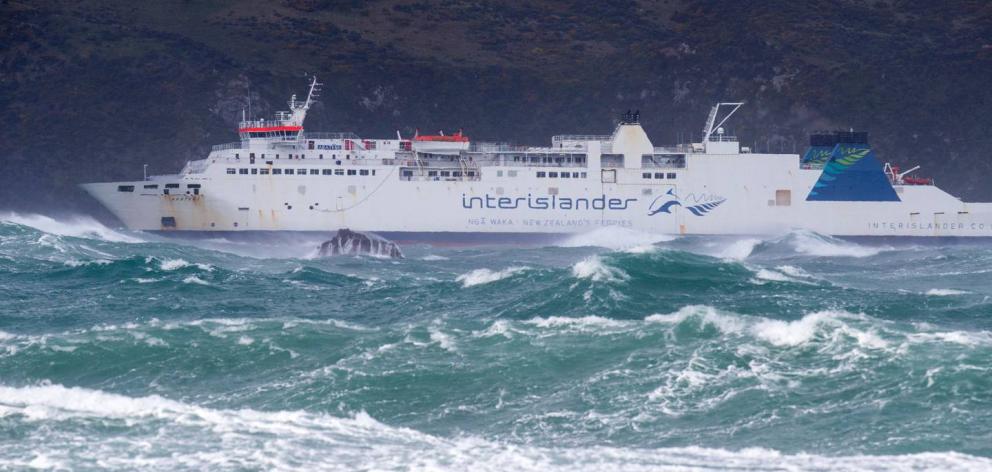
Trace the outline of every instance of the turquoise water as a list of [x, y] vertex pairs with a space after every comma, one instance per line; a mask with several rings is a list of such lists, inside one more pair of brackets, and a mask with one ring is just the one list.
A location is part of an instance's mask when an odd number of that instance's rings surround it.
[[0, 229], [0, 469], [43, 468], [149, 470], [670, 470], [981, 470], [992, 466], [992, 244], [866, 246], [801, 231], [766, 239], [660, 238], [618, 230], [589, 234], [544, 247], [404, 247], [407, 259], [312, 258], [317, 240], [234, 242], [222, 240], [184, 241], [109, 229], [89, 219], [52, 219], [35, 215], [6, 215]]

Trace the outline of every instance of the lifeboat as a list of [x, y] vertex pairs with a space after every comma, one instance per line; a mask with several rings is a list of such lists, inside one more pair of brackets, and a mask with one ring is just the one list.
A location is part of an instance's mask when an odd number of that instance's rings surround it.
[[413, 138], [413, 150], [417, 152], [437, 154], [456, 154], [469, 149], [470, 139], [459, 131], [452, 135], [444, 135], [442, 131], [437, 135], [419, 135], [419, 131]]

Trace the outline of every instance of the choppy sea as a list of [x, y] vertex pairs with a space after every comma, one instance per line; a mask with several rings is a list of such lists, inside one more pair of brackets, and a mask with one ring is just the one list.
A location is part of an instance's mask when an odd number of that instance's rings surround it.
[[108, 228], [90, 219], [8, 214], [0, 218], [0, 469], [133, 470], [652, 470], [990, 470], [992, 460], [992, 243], [855, 243], [802, 231], [766, 238], [663, 238], [621, 230], [603, 230], [545, 246], [403, 247], [407, 259], [314, 257], [318, 240], [180, 240]]

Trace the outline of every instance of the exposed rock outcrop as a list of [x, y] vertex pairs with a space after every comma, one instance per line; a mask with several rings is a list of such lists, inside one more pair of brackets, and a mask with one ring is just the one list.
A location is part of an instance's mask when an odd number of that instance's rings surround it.
[[378, 257], [400, 258], [404, 257], [398, 245], [393, 242], [372, 233], [365, 233], [353, 231], [346, 229], [340, 229], [332, 239], [321, 244], [319, 248], [319, 256], [324, 257], [344, 255], [370, 255]]

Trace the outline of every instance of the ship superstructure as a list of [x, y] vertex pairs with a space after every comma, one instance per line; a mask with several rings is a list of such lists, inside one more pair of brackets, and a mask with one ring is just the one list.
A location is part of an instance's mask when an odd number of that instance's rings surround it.
[[913, 177], [879, 160], [869, 146], [866, 133], [838, 132], [813, 135], [810, 148], [804, 155], [756, 153], [725, 132], [723, 126], [743, 103], [719, 103], [710, 111], [700, 142], [658, 147], [653, 144], [640, 125], [639, 113], [625, 113], [611, 135], [554, 135], [549, 147], [473, 142], [463, 132], [370, 140], [351, 133], [317, 133], [304, 131], [303, 123], [321, 85], [313, 78], [305, 100], [290, 99], [289, 110], [268, 121], [245, 116], [239, 126], [240, 141], [214, 147], [206, 159], [190, 162], [177, 174], [152, 176], [138, 181], [83, 184], [84, 188], [131, 229], [157, 231], [328, 231], [342, 229], [409, 234], [576, 233], [611, 225], [666, 234], [777, 234], [798, 228], [838, 236], [992, 236], [992, 203], [965, 203], [932, 184], [932, 180]]

